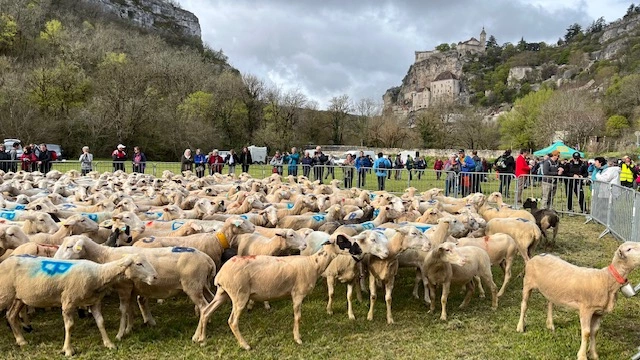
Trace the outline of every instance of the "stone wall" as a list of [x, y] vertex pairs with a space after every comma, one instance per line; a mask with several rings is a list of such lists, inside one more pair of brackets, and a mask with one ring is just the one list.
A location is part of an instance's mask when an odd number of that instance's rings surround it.
[[[386, 155], [391, 154], [395, 155], [403, 151], [409, 151], [413, 152], [418, 151], [422, 156], [433, 157], [446, 157], [452, 154], [457, 154], [459, 149], [416, 149], [394, 148], [371, 148], [354, 146], [332, 145], [321, 145], [324, 153], [335, 155], [341, 155], [348, 151], [357, 150], [357, 151], [366, 150], [374, 151], [375, 153], [382, 152]], [[478, 156], [490, 159], [495, 159], [504, 153], [504, 150], [478, 150]], [[515, 157], [518, 150], [514, 149], [513, 153]], [[472, 150], [466, 149], [466, 150], [470, 156]]]
[[148, 29], [152, 29], [163, 32], [167, 32], [179, 35], [201, 38], [201, 30], [198, 18], [192, 13], [175, 6], [170, 1], [158, 0], [84, 0], [85, 2], [97, 5], [102, 9], [107, 12], [115, 14], [142, 28]]

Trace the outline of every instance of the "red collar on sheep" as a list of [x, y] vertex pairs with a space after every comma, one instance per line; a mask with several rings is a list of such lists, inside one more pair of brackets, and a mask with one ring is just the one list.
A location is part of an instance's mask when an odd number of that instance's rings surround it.
[[620, 285], [627, 283], [628, 280], [622, 277], [618, 272], [613, 265], [614, 264], [610, 264], [608, 267], [608, 269], [611, 274]]

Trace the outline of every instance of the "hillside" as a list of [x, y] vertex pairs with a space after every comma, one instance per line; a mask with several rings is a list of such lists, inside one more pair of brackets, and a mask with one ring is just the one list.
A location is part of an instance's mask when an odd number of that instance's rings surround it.
[[[528, 94], [544, 89], [560, 94], [574, 92], [581, 95], [573, 95], [593, 107], [588, 114], [597, 116], [586, 132], [577, 133], [563, 128], [563, 122], [548, 125], [540, 136], [519, 136], [518, 132], [533, 132], [532, 127], [537, 117], [527, 119], [532, 123], [510, 129], [503, 119], [498, 123], [501, 145], [537, 147], [557, 136], [563, 137], [578, 146], [623, 147], [631, 144], [635, 138], [627, 135], [637, 126], [639, 99], [630, 98], [628, 89], [634, 88], [636, 74], [640, 69], [640, 7], [632, 4], [623, 18], [608, 24], [601, 17], [585, 29], [577, 24], [570, 25], [555, 45], [521, 39], [517, 44], [506, 43], [500, 46], [494, 36], [489, 36], [485, 43], [484, 33], [475, 42], [483, 44], [476, 48], [459, 47], [468, 43], [442, 44], [432, 51], [416, 52], [416, 60], [407, 73], [400, 86], [389, 89], [383, 97], [386, 112], [406, 116], [420, 128], [425, 142], [431, 137], [426, 127], [433, 127], [433, 122], [423, 120], [430, 113], [441, 111], [442, 107], [466, 108], [470, 106], [486, 120], [482, 126], [493, 126], [487, 122], [495, 121], [500, 114], [508, 118], [506, 112], [524, 101]], [[438, 81], [437, 77], [448, 72], [454, 74], [448, 84]], [[437, 92], [438, 86], [445, 86], [452, 95], [444, 97]], [[602, 145], [605, 135], [610, 143]], [[453, 113], [462, 113], [454, 108]], [[614, 116], [621, 116], [610, 120]]]
[[0, 126], [5, 137], [14, 137], [26, 142], [61, 143], [70, 156], [77, 154], [83, 145], [89, 145], [97, 156], [107, 156], [117, 143], [141, 147], [155, 159], [176, 159], [187, 146], [202, 146], [224, 138], [226, 134], [212, 131], [210, 119], [193, 119], [180, 110], [189, 96], [200, 91], [213, 92], [236, 88], [242, 93], [243, 84], [238, 72], [229, 65], [223, 53], [202, 45], [198, 18], [170, 2], [157, 0], [45, 0], [34, 2], [27, 0], [0, 0]]

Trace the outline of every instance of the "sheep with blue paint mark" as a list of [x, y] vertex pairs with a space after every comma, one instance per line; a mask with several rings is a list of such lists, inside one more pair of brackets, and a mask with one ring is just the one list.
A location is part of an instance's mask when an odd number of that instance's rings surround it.
[[341, 209], [340, 205], [333, 205], [328, 209], [326, 214], [320, 214], [316, 213], [299, 215], [292, 215], [281, 218], [278, 223], [278, 228], [294, 229], [295, 230], [303, 228], [310, 228], [316, 230], [320, 228], [325, 223], [339, 220], [341, 217]]
[[137, 254], [118, 258], [112, 262], [101, 264], [85, 260], [61, 261], [27, 255], [13, 256], [0, 264], [0, 309], [8, 309], [7, 317], [18, 346], [23, 346], [27, 344], [23, 336], [18, 318], [18, 314], [25, 305], [36, 307], [61, 307], [65, 328], [64, 353], [68, 356], [73, 355], [74, 351], [70, 343], [70, 333], [73, 326], [73, 314], [79, 306], [89, 306], [101, 334], [104, 346], [114, 350], [115, 346], [111, 341], [106, 332], [101, 311], [101, 301], [111, 285], [124, 279], [142, 282], [149, 285], [155, 283], [157, 272], [144, 255]]

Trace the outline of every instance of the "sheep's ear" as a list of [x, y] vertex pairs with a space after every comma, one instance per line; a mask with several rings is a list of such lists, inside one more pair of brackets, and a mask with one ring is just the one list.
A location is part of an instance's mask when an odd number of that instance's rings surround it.
[[275, 231], [275, 235], [281, 237], [287, 237], [287, 232], [285, 231], [277, 231], [276, 233]]
[[337, 244], [339, 248], [343, 250], [345, 249], [349, 249], [352, 247], [352, 243], [351, 242], [345, 235], [339, 234], [336, 238], [336, 246]]
[[77, 222], [77, 220], [73, 219], [69, 220], [66, 220], [63, 225], [63, 226], [67, 227], [75, 225]]
[[83, 240], [79, 240], [73, 248], [73, 251], [76, 253], [80, 253], [83, 249], [84, 242]]

